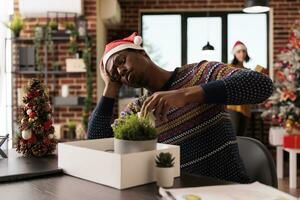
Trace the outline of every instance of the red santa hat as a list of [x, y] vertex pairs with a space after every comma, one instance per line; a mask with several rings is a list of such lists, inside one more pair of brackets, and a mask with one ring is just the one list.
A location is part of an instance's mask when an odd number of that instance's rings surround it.
[[142, 37], [137, 35], [137, 33], [135, 32], [128, 37], [118, 40], [113, 41], [106, 45], [103, 57], [102, 60], [104, 68], [105, 67], [108, 60], [112, 55], [120, 51], [127, 49], [131, 49], [144, 50], [142, 46], [141, 48], [142, 41]]
[[234, 45], [232, 51], [233, 56], [237, 51], [242, 50], [248, 51], [247, 50], [247, 49], [245, 45], [245, 44], [240, 41], [237, 41]]

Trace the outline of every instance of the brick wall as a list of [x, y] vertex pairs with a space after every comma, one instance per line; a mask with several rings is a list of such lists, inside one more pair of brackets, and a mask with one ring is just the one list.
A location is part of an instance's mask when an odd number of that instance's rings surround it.
[[[61, 88], [62, 84], [69, 84], [69, 94], [73, 96], [86, 96], [86, 73], [79, 73], [77, 74], [49, 75], [47, 88], [48, 87], [50, 96], [61, 96]], [[93, 42], [92, 51], [92, 64], [93, 62], [92, 70], [94, 75], [93, 78], [94, 79], [93, 83], [93, 101], [95, 105], [97, 100], [96, 93], [96, 0], [84, 0], [84, 14], [87, 20], [88, 24], [88, 33], [92, 38]], [[71, 107], [65, 106], [63, 107], [55, 107], [54, 114], [54, 119], [55, 123], [61, 123], [63, 126], [63, 132], [66, 133], [67, 131], [67, 124], [70, 120], [78, 122], [82, 122], [83, 111], [82, 107]], [[14, 97], [14, 114], [13, 116], [15, 121], [17, 118], [17, 88], [24, 88], [29, 80], [32, 78], [37, 77], [37, 75], [22, 75], [15, 74], [13, 79], [14, 81], [14, 89], [13, 93]], [[61, 65], [61, 70], [65, 70], [65, 59], [73, 56], [68, 52], [68, 39], [67, 41], [55, 42], [56, 60], [60, 61]], [[34, 28], [37, 23], [41, 25], [46, 24], [46, 18], [31, 18], [29, 19], [25, 19], [25, 29], [21, 33], [21, 37], [32, 37]], [[53, 60], [48, 52], [48, 69], [51, 70], [51, 63]], [[15, 11], [18, 12], [18, 0], [14, 0]], [[15, 52], [13, 54], [14, 58], [13, 62], [16, 62], [16, 57], [17, 53]], [[15, 46], [13, 51], [17, 51], [18, 47]], [[80, 44], [81, 49], [83, 46], [83, 41]], [[43, 74], [40, 78], [44, 79]]]

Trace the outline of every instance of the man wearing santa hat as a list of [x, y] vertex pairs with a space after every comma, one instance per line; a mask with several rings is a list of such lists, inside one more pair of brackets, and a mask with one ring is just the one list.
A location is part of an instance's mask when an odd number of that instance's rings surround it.
[[240, 159], [236, 137], [228, 115], [223, 106], [229, 104], [250, 104], [262, 102], [271, 95], [273, 88], [272, 81], [266, 76], [257, 72], [244, 69], [235, 68], [219, 62], [200, 61], [199, 63], [188, 64], [171, 71], [167, 71], [155, 64], [141, 46], [142, 39], [134, 32], [130, 37], [114, 41], [106, 45], [105, 51], [100, 64], [101, 75], [105, 83], [103, 95], [90, 118], [88, 129], [88, 139], [114, 137], [111, 125], [114, 104], [118, 95], [119, 88], [123, 84], [137, 88], [146, 88], [148, 93], [129, 104], [125, 110], [121, 112], [121, 117], [141, 111], [142, 115], [152, 112], [156, 118], [155, 124], [158, 135], [158, 142], [179, 145], [181, 150], [180, 160], [181, 168], [185, 172], [214, 177], [220, 179], [243, 183], [249, 182], [243, 163]]

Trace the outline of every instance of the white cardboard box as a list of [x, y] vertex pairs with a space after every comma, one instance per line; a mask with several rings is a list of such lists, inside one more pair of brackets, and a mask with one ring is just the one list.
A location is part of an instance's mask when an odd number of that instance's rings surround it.
[[171, 152], [175, 157], [175, 164], [174, 177], [180, 176], [180, 147], [175, 145], [162, 144], [158, 143], [157, 146], [157, 150], [125, 154], [117, 154], [112, 152], [113, 146], [113, 138], [105, 138], [107, 139], [88, 140], [63, 143], [58, 143], [58, 167], [62, 168], [66, 174], [109, 186], [119, 189], [123, 189], [148, 183], [155, 181], [155, 156], [161, 152]]

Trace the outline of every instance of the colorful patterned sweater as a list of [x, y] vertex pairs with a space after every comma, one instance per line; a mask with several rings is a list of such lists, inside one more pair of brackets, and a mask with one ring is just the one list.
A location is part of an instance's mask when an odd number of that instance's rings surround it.
[[[180, 145], [181, 157], [181, 169], [186, 172], [213, 177], [220, 179], [242, 183], [246, 183], [250, 181], [245, 172], [244, 166], [239, 155], [237, 141], [228, 114], [224, 109], [225, 105], [255, 104], [263, 101], [269, 97], [273, 90], [273, 85], [271, 80], [267, 76], [251, 70], [234, 68], [222, 63], [203, 61], [199, 63], [186, 65], [175, 70], [171, 77], [163, 87], [161, 91], [171, 90], [198, 85], [204, 89], [205, 95], [205, 104], [194, 103], [178, 109], [172, 109], [167, 113], [168, 121], [164, 123], [156, 121], [156, 128], [159, 135], [158, 142], [179, 145]], [[113, 132], [111, 127], [114, 99], [102, 97], [90, 118], [88, 129], [88, 139], [113, 137]], [[139, 111], [144, 101], [150, 93], [127, 105], [129, 106], [121, 113], [121, 116], [131, 113], [135, 113]]]

